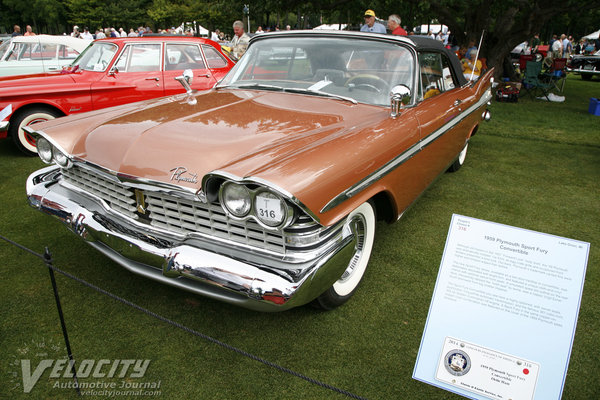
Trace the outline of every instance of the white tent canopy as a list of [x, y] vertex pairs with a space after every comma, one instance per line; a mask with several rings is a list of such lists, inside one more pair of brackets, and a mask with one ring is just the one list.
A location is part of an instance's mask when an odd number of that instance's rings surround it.
[[322, 24], [324, 25], [320, 25], [314, 28], [314, 30], [344, 30], [347, 26], [347, 24]]
[[[181, 24], [178, 28], [176, 28], [177, 33], [182, 34], [184, 33], [186, 29], [191, 29], [195, 32], [193, 33], [198, 33], [201, 36], [208, 36], [209, 31], [205, 28], [195, 21], [193, 22], [185, 22]], [[197, 32], [196, 31], [197, 28]]]
[[586, 36], [584, 36], [585, 39], [592, 40], [598, 39], [600, 35], [600, 30], [597, 31], [592, 33]]

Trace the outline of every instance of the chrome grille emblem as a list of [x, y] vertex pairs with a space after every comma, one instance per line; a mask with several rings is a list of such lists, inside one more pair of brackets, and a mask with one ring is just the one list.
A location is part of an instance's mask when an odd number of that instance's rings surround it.
[[135, 189], [136, 205], [136, 210], [141, 214], [146, 214], [147, 208], [145, 201], [144, 193], [140, 190], [139, 189]]
[[196, 184], [198, 183], [198, 176], [194, 173], [188, 172], [187, 168], [179, 166], [181, 167], [176, 167], [170, 170], [172, 173], [170, 180], [178, 182], [186, 182]]

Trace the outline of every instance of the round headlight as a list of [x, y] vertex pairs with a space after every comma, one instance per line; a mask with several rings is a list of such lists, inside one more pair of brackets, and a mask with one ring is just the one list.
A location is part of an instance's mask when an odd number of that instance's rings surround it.
[[42, 137], [38, 137], [36, 143], [38, 154], [41, 159], [46, 163], [51, 163], [52, 161], [52, 157], [53, 147], [50, 143], [49, 141]]
[[249, 190], [243, 185], [230, 182], [224, 184], [222, 191], [222, 202], [224, 207], [233, 215], [237, 217], [244, 217], [250, 212], [251, 206], [251, 200]]
[[262, 191], [256, 195], [254, 207], [256, 216], [263, 224], [270, 226], [278, 226], [285, 220], [287, 206], [281, 197], [274, 193], [266, 191]]
[[70, 167], [70, 161], [68, 157], [64, 154], [61, 152], [55, 149], [54, 154], [54, 159], [56, 163], [60, 166], [64, 168], [66, 168]]

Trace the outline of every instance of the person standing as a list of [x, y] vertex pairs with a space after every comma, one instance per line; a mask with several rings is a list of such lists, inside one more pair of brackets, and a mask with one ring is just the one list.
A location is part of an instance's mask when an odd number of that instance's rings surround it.
[[554, 39], [550, 48], [552, 52], [552, 58], [561, 58], [562, 56], [562, 40], [556, 38], [556, 35], [554, 35], [553, 38]]
[[24, 35], [25, 36], [35, 36], [36, 34], [32, 31], [32, 27], [29, 25], [26, 26], [26, 31]]
[[567, 59], [572, 51], [572, 46], [570, 41], [565, 34], [561, 34], [562, 46], [562, 57]]
[[384, 34], [387, 33], [386, 28], [380, 23], [376, 22], [375, 17], [375, 12], [369, 9], [364, 13], [365, 24], [361, 26], [360, 30], [361, 32], [382, 33]]
[[12, 34], [11, 33], [11, 37], [20, 36], [22, 35], [21, 32], [20, 26], [18, 25], [14, 25], [14, 30]]
[[533, 38], [530, 40], [531, 50], [531, 54], [535, 54], [537, 52], [538, 48], [541, 43], [541, 41], [539, 37], [539, 33], [535, 33]]
[[94, 38], [92, 34], [89, 31], [88, 27], [84, 27], [84, 30], [82, 34], [81, 33], [81, 38], [83, 39], [90, 40], [94, 40]]
[[397, 14], [393, 14], [388, 17], [388, 28], [392, 31], [392, 35], [399, 35], [406, 36], [407, 34], [406, 30], [403, 29], [400, 24], [401, 24], [401, 19]]
[[234, 36], [231, 42], [232, 48], [232, 54], [238, 61], [246, 51], [249, 43], [250, 37], [245, 33], [244, 29], [244, 25], [242, 21], [238, 20], [233, 23]]

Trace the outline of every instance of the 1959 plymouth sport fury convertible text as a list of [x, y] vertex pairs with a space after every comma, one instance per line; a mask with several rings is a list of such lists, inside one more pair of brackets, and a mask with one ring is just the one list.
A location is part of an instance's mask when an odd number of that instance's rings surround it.
[[245, 55], [213, 90], [200, 93], [194, 92], [66, 117], [26, 128], [38, 137], [38, 156], [51, 165], [30, 175], [26, 191], [31, 205], [62, 220], [68, 227], [105, 255], [134, 272], [200, 294], [257, 310], [278, 311], [312, 302], [328, 310], [342, 304], [353, 295], [366, 269], [372, 248], [377, 218], [393, 222], [445, 170], [457, 170], [464, 163], [468, 145], [482, 120], [488, 118], [492, 70], [475, 82], [465, 81], [458, 60], [435, 40], [352, 32], [297, 31], [254, 36]]

